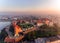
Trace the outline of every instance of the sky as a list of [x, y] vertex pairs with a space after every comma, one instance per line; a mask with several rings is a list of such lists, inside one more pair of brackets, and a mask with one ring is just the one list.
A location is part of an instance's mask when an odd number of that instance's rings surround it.
[[30, 12], [35, 13], [33, 12], [44, 13], [42, 12], [49, 14], [47, 13], [52, 13], [56, 14], [56, 13], [60, 14], [60, 0], [0, 0], [0, 12]]

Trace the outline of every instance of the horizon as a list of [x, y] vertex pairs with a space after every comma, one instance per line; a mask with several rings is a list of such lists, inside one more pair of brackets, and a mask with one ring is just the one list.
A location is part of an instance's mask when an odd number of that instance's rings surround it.
[[0, 12], [8, 12], [21, 13], [27, 13], [30, 14], [28, 13], [37, 14], [56, 14], [60, 15], [60, 0], [0, 0]]

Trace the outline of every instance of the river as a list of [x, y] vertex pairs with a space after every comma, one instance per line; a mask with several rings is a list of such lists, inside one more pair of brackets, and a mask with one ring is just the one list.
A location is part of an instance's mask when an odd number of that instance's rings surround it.
[[0, 31], [7, 26], [11, 24], [11, 22], [7, 21], [8, 22], [3, 21], [5, 22], [0, 22]]

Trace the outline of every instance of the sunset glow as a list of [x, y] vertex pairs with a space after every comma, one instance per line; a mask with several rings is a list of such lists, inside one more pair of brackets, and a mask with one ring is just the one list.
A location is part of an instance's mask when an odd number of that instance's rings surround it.
[[0, 0], [0, 12], [32, 12], [32, 13], [36, 12], [36, 13], [40, 12], [44, 12], [48, 14], [49, 13], [56, 13], [60, 14], [60, 0]]

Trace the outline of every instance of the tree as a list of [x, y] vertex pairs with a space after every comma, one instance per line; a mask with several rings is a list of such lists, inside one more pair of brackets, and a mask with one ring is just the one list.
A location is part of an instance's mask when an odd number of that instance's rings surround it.
[[[38, 28], [41, 29], [37, 32], [40, 34], [39, 36], [41, 37], [45, 37], [54, 36], [58, 34], [57, 28], [55, 26], [51, 27], [45, 24], [40, 27]], [[39, 33], [39, 32], [40, 32], [41, 33]]]
[[1, 37], [0, 41], [1, 40], [4, 40], [6, 36], [8, 36], [7, 32], [5, 31], [5, 27], [1, 32], [0, 35], [0, 39]]

